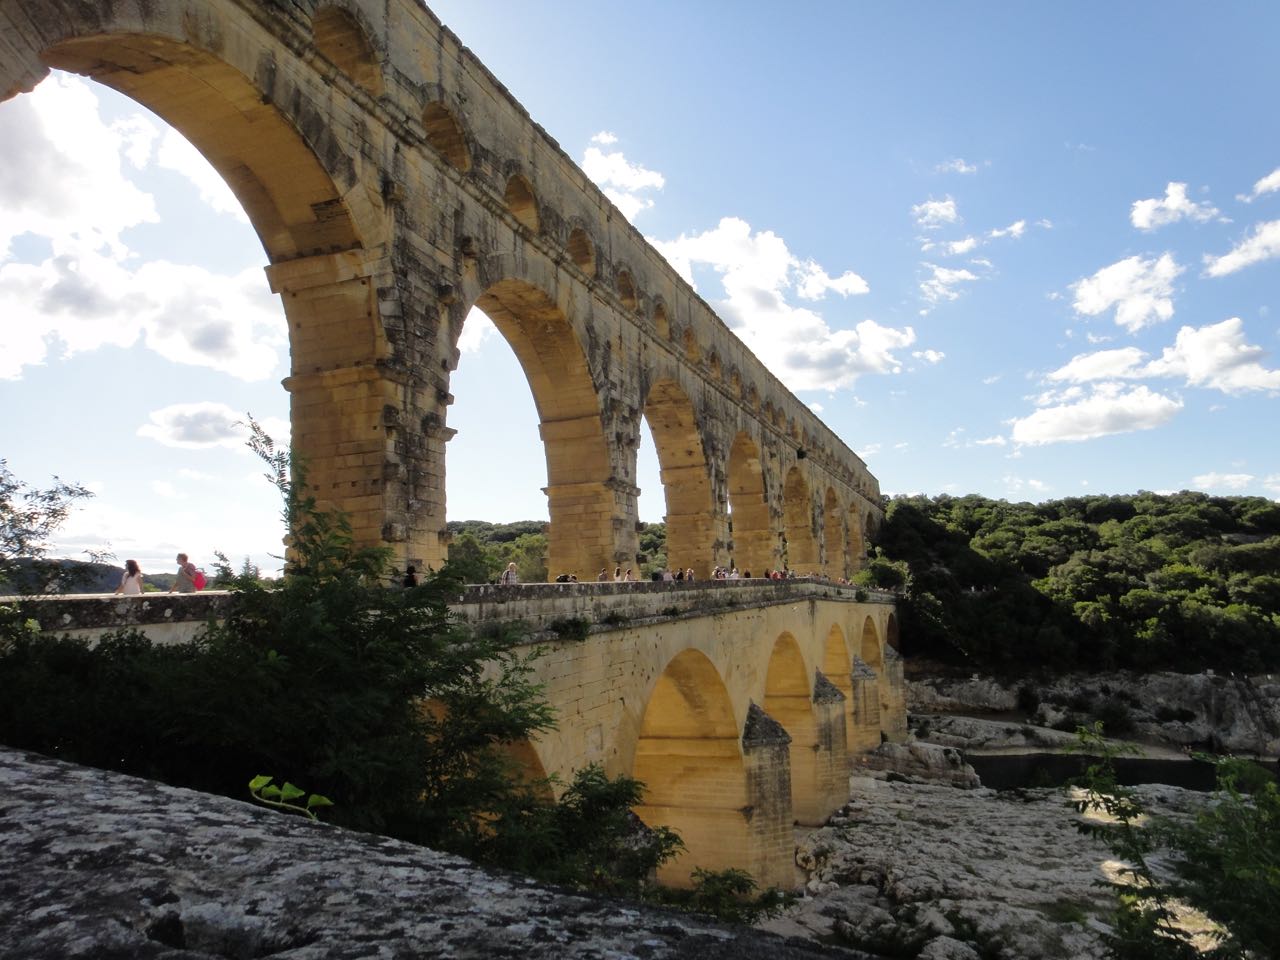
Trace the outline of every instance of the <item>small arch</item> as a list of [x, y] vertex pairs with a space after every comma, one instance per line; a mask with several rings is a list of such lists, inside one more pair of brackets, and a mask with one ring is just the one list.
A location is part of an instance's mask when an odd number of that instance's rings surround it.
[[732, 393], [741, 399], [742, 393], [742, 383], [740, 374], [738, 369], [735, 366], [731, 371], [729, 379], [729, 386]]
[[758, 411], [760, 402], [758, 389], [752, 383], [747, 389], [746, 401], [749, 407], [754, 411]]
[[824, 559], [824, 570], [828, 576], [843, 576], [846, 568], [844, 561], [844, 544], [845, 540], [843, 516], [835, 490], [829, 486], [825, 494], [823, 519]]
[[682, 337], [684, 350], [686, 358], [689, 362], [695, 364], [699, 362], [701, 357], [701, 351], [695, 335], [691, 325], [685, 328]]
[[890, 613], [886, 626], [886, 644], [897, 652], [901, 652], [900, 644], [899, 625], [896, 614]]
[[595, 245], [587, 231], [581, 227], [576, 227], [571, 230], [568, 240], [567, 249], [572, 262], [589, 277], [596, 277], [596, 256]]
[[623, 270], [618, 273], [617, 280], [617, 291], [623, 307], [630, 313], [638, 312], [639, 301], [635, 284], [631, 275], [628, 270]]
[[711, 380], [719, 382], [722, 378], [722, 367], [718, 352], [713, 349], [710, 353], [708, 359], [708, 375]]
[[655, 331], [659, 337], [666, 339], [670, 339], [671, 332], [669, 319], [665, 307], [661, 302], [654, 306], [653, 319]]
[[767, 401], [764, 403], [762, 415], [766, 421], [772, 423], [775, 417], [775, 411], [771, 401]]
[[672, 885], [689, 886], [689, 874], [694, 867], [718, 869], [741, 865], [742, 853], [749, 848], [749, 825], [741, 810], [747, 805], [747, 785], [738, 729], [727, 690], [714, 664], [700, 651], [686, 649], [672, 659], [656, 682], [643, 711], [632, 775], [645, 785], [644, 802], [634, 811], [649, 827], [666, 826], [679, 831], [686, 850], [659, 870], [659, 880]]
[[774, 411], [773, 421], [775, 426], [780, 429], [785, 429], [785, 425], [786, 417], [781, 407], [777, 407]]
[[509, 179], [506, 186], [504, 198], [508, 208], [520, 224], [532, 233], [538, 233], [540, 229], [540, 221], [536, 199], [531, 183], [521, 174], [514, 174]]
[[437, 100], [427, 105], [423, 112], [422, 121], [426, 134], [426, 142], [450, 164], [453, 168], [462, 173], [468, 172], [472, 165], [471, 155], [463, 129], [451, 111]]
[[340, 7], [329, 5], [317, 10], [312, 19], [313, 37], [317, 50], [328, 59], [355, 83], [374, 96], [380, 96], [383, 91], [383, 76], [371, 43], [365, 30], [353, 15]]

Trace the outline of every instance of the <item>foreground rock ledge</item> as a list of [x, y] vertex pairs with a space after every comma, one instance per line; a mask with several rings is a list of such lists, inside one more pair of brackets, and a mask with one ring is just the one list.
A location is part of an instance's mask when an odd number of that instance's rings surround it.
[[767, 958], [865, 957], [741, 928], [726, 928], [691, 916], [554, 890], [514, 876], [484, 871], [467, 861], [406, 843], [286, 816], [245, 803], [61, 762], [0, 747], [0, 958], [285, 958], [447, 957], [454, 958]]

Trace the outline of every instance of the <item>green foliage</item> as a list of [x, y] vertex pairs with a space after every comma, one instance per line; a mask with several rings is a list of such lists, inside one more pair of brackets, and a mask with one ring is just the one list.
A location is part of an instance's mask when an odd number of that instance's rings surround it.
[[758, 892], [758, 885], [748, 872], [733, 868], [715, 871], [696, 868], [691, 875], [693, 883], [689, 890], [663, 890], [662, 902], [694, 912], [709, 914], [725, 922], [744, 924], [752, 924], [776, 915], [797, 901], [795, 895], [773, 888]]
[[[1075, 805], [1078, 811], [1103, 811], [1113, 823], [1081, 822], [1079, 829], [1102, 840], [1127, 865], [1115, 887], [1118, 905], [1114, 933], [1107, 938], [1108, 955], [1119, 960], [1167, 960], [1198, 957], [1219, 960], [1272, 956], [1280, 937], [1280, 788], [1274, 777], [1256, 764], [1233, 758], [1208, 758], [1218, 765], [1215, 797], [1190, 822], [1148, 817], [1134, 794], [1115, 783], [1114, 760], [1119, 751], [1101, 738], [1101, 726], [1079, 729], [1081, 749], [1099, 756], [1084, 778], [1089, 793]], [[1219, 926], [1214, 946], [1206, 951], [1196, 950], [1187, 932], [1176, 924], [1176, 901], [1195, 907]], [[1157, 874], [1150, 864], [1161, 848], [1170, 852], [1168, 873]]]
[[676, 833], [668, 828], [646, 828], [630, 810], [642, 801], [643, 784], [629, 776], [610, 779], [598, 765], [590, 765], [576, 772], [573, 780], [555, 804], [535, 801], [529, 792], [492, 814], [487, 835], [480, 838], [475, 852], [491, 862], [497, 862], [543, 880], [606, 893], [641, 897], [653, 895], [652, 873], [684, 847]]
[[[329, 798], [316, 794], [309, 794], [287, 781], [281, 785], [273, 784], [273, 777], [266, 775], [257, 775], [249, 783], [248, 788], [251, 796], [260, 803], [280, 810], [299, 814], [318, 821], [317, 808], [329, 807], [333, 805]], [[305, 797], [305, 803], [295, 802]]]
[[[446, 604], [460, 584], [448, 575], [429, 576], [414, 590], [387, 590], [388, 552], [355, 545], [345, 516], [321, 513], [306, 491], [305, 473], [254, 424], [252, 444], [282, 495], [290, 548], [282, 579], [263, 582], [249, 563], [236, 574], [223, 556], [216, 573], [234, 595], [224, 622], [208, 624], [194, 642], [158, 647], [136, 630], [104, 635], [98, 643], [41, 637], [16, 607], [0, 607], [0, 743], [229, 796], [242, 796], [250, 771], [273, 770], [282, 785], [263, 775], [248, 782], [255, 798], [283, 810], [312, 814], [323, 806], [336, 824], [410, 840], [580, 887], [643, 893], [654, 870], [680, 847], [670, 830], [647, 830], [630, 814], [643, 789], [634, 779], [609, 780], [597, 767], [580, 772], [558, 803], [519, 778], [511, 749], [552, 725], [552, 713], [530, 673], [533, 654], [521, 652], [522, 637], [497, 630], [476, 635], [455, 625]], [[507, 542], [518, 544], [535, 535], [524, 530]]]
[[1147, 493], [1016, 504], [979, 497], [898, 497], [890, 502], [867, 568], [859, 574], [859, 583], [904, 589], [902, 634], [909, 651], [996, 673], [1118, 668], [1195, 670], [1210, 667], [1251, 670], [1280, 668], [1280, 513], [1263, 498], [1217, 497], [1185, 492], [1166, 496]]
[[567, 617], [554, 620], [548, 624], [548, 628], [558, 639], [568, 641], [584, 641], [589, 634], [591, 623], [588, 619], [580, 617]]
[[509, 563], [515, 562], [521, 583], [540, 583], [549, 580], [546, 564], [547, 542], [542, 523], [530, 521], [499, 525], [472, 521], [457, 524], [451, 523], [447, 526], [452, 533], [445, 574], [463, 583], [493, 583]]

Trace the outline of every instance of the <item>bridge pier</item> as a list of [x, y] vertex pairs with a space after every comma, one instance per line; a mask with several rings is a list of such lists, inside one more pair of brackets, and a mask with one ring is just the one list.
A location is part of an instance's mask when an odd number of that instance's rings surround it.
[[881, 743], [881, 706], [878, 675], [860, 657], [854, 657], [851, 675], [852, 695], [850, 704], [853, 738], [849, 744], [850, 757], [873, 750]]

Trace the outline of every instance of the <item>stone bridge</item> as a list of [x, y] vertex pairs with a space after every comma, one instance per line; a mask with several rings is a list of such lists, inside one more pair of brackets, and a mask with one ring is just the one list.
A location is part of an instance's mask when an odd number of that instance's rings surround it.
[[438, 567], [447, 553], [445, 473], [450, 385], [465, 317], [476, 306], [492, 319], [519, 359], [534, 396], [547, 463], [549, 570], [587, 575], [633, 561], [637, 552], [636, 454], [643, 417], [654, 435], [664, 486], [669, 557], [706, 578], [714, 565], [846, 575], [862, 563], [865, 532], [881, 518], [878, 484], [858, 457], [771, 374], [453, 34], [416, 0], [0, 0], [0, 100], [29, 91], [54, 67], [89, 76], [147, 106], [184, 134], [219, 171], [239, 199], [268, 253], [267, 280], [283, 300], [291, 349], [291, 437], [322, 507], [345, 509], [361, 542], [390, 544], [399, 562]]
[[[858, 757], [888, 739], [905, 738], [906, 720], [894, 598], [812, 579], [469, 587], [451, 609], [476, 631], [519, 623], [544, 650], [534, 668], [557, 715], [557, 729], [514, 749], [516, 761], [534, 777], [555, 774], [568, 783], [574, 770], [594, 761], [612, 775], [631, 774], [648, 785], [644, 805], [636, 811], [646, 823], [678, 829], [688, 849], [662, 879], [686, 884], [692, 867], [748, 869], [761, 884], [794, 885], [794, 824], [817, 825], [848, 799], [848, 776]], [[230, 597], [214, 594], [55, 598], [32, 601], [33, 614], [45, 632], [92, 638], [111, 628], [135, 625], [160, 643], [188, 639], [210, 618], [218, 618]]]

